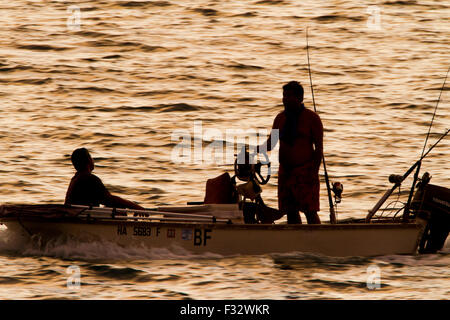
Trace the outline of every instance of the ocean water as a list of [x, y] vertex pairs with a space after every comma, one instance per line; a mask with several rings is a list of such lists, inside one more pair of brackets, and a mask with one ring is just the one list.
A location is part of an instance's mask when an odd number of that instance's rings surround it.
[[[96, 163], [95, 172], [113, 193], [149, 207], [203, 200], [206, 179], [233, 171], [232, 162], [235, 150], [209, 158], [212, 142], [231, 142], [226, 130], [242, 130], [241, 138], [247, 133], [270, 129], [274, 118], [282, 109], [281, 86], [288, 81], [297, 79], [305, 86], [305, 106], [313, 109], [306, 53], [306, 27], [309, 35], [309, 49], [316, 106], [325, 128], [324, 149], [330, 181], [340, 181], [344, 186], [343, 202], [338, 207], [339, 218], [363, 217], [390, 186], [387, 177], [392, 173], [403, 174], [420, 156], [449, 63], [450, 5], [443, 1], [202, 1], [18, 1], [0, 1], [0, 99], [0, 203], [62, 203], [73, 171], [69, 156], [75, 148], [83, 146], [89, 149]], [[263, 299], [448, 299], [450, 295], [448, 243], [440, 254], [422, 256], [352, 257], [339, 259], [298, 253], [278, 255], [221, 257], [216, 255], [186, 256], [168, 251], [118, 247], [110, 243], [54, 242], [43, 248], [18, 238], [0, 226], [0, 299], [78, 298], [83, 299]], [[449, 140], [447, 136], [422, 163], [422, 172], [431, 172], [433, 184], [450, 187]], [[433, 144], [450, 125], [448, 82], [443, 91], [427, 145]], [[274, 175], [261, 194], [267, 204], [277, 207], [276, 150], [271, 155]], [[380, 270], [381, 287], [374, 290], [367, 288], [370, 267]], [[81, 283], [79, 289], [67, 288], [71, 265], [80, 271]], [[186, 162], [180, 163], [174, 152], [182, 144], [192, 146]], [[322, 182], [320, 218], [328, 221], [326, 188]], [[398, 199], [403, 202], [411, 180], [407, 180]], [[180, 140], [180, 134], [193, 138]]]

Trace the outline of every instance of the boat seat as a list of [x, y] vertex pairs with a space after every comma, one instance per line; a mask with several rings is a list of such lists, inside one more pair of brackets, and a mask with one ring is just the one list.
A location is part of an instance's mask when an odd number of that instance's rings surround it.
[[206, 204], [230, 204], [237, 203], [238, 199], [235, 185], [232, 180], [228, 172], [227, 172], [217, 177], [207, 180], [206, 184], [206, 188], [204, 202]]

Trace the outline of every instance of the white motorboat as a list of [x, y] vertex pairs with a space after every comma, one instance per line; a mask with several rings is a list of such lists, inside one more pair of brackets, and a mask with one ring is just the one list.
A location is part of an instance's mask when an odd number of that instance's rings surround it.
[[153, 211], [150, 217], [134, 217], [131, 213], [126, 216], [113, 216], [113, 209], [95, 208], [71, 208], [55, 205], [41, 205], [3, 206], [1, 210], [1, 221], [10, 229], [26, 236], [38, 236], [42, 241], [62, 236], [71, 237], [86, 241], [110, 241], [125, 246], [145, 246], [149, 248], [166, 248], [176, 250], [182, 249], [192, 253], [202, 253], [209, 252], [223, 255], [244, 254], [282, 253], [295, 251], [317, 253], [332, 256], [370, 256], [392, 254], [414, 254], [417, 250], [425, 225], [414, 222], [405, 223], [397, 222], [367, 223], [352, 222], [333, 224], [309, 225], [271, 224], [245, 224], [238, 219], [220, 218], [231, 212], [243, 214], [236, 205], [221, 206], [220, 210], [226, 210], [224, 215], [214, 206], [200, 206], [181, 208], [163, 208], [174, 212]]
[[[278, 211], [265, 206], [260, 196], [260, 185], [267, 182], [268, 178], [260, 180], [256, 176], [260, 175], [260, 163], [256, 165], [235, 165], [236, 177], [246, 182], [240, 185], [233, 185], [239, 196], [235, 203], [208, 203], [214, 201], [207, 191], [218, 186], [214, 183], [207, 185], [206, 203], [175, 207], [171, 206], [145, 210], [138, 210], [81, 206], [47, 205], [4, 205], [0, 207], [0, 222], [6, 225], [9, 230], [42, 242], [59, 237], [75, 238], [84, 241], [110, 241], [122, 246], [144, 246], [150, 248], [165, 248], [197, 254], [210, 252], [223, 255], [304, 252], [321, 254], [331, 256], [373, 256], [395, 254], [415, 254], [419, 252], [435, 252], [441, 249], [447, 237], [450, 224], [450, 189], [429, 184], [430, 176], [426, 173], [419, 181], [414, 198], [406, 207], [401, 209], [404, 213], [398, 217], [377, 217], [375, 214], [395, 188], [416, 168], [421, 166], [416, 164], [403, 176], [391, 176], [390, 180], [394, 185], [369, 213], [365, 219], [350, 219], [316, 225], [273, 223], [279, 216]], [[217, 195], [216, 189], [211, 191]]]

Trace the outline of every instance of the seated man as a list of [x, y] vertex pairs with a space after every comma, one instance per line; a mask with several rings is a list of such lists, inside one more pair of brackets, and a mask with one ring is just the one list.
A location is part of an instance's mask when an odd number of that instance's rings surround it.
[[102, 204], [108, 207], [119, 208], [129, 208], [133, 209], [144, 210], [144, 208], [135, 203], [113, 195], [109, 192], [100, 179], [91, 172], [94, 170], [94, 162], [86, 148], [79, 148], [72, 153], [71, 160], [74, 166], [77, 171], [73, 178], [72, 178], [66, 194], [65, 205], [71, 205], [71, 204], [92, 206], [97, 207]]

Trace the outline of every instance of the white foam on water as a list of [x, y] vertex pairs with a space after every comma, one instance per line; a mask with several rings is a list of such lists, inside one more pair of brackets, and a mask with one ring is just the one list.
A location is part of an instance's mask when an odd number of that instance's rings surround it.
[[93, 261], [100, 260], [123, 260], [127, 261], [144, 260], [159, 260], [211, 258], [219, 258], [222, 256], [211, 254], [206, 254], [196, 255], [180, 247], [160, 248], [149, 248], [143, 245], [131, 246], [122, 246], [110, 241], [100, 241], [86, 242], [71, 238], [69, 239], [61, 237], [47, 242], [43, 245], [31, 247], [23, 251], [23, 255], [40, 255], [49, 256], [66, 259], [72, 259]]
[[15, 232], [11, 232], [4, 224], [0, 225], [0, 252], [14, 252], [19, 251], [23, 248], [27, 246], [29, 243], [29, 238], [28, 238], [21, 234]]
[[0, 252], [7, 252], [22, 256], [45, 256], [73, 260], [88, 260], [86, 261], [111, 260], [115, 261], [120, 260], [130, 261], [141, 260], [189, 259], [219, 259], [223, 257], [222, 255], [211, 253], [194, 254], [181, 247], [173, 246], [166, 248], [149, 248], [143, 245], [123, 246], [110, 241], [85, 241], [71, 237], [61, 236], [50, 240], [44, 241], [40, 236], [26, 237], [10, 231], [6, 227], [2, 226], [0, 230]]

